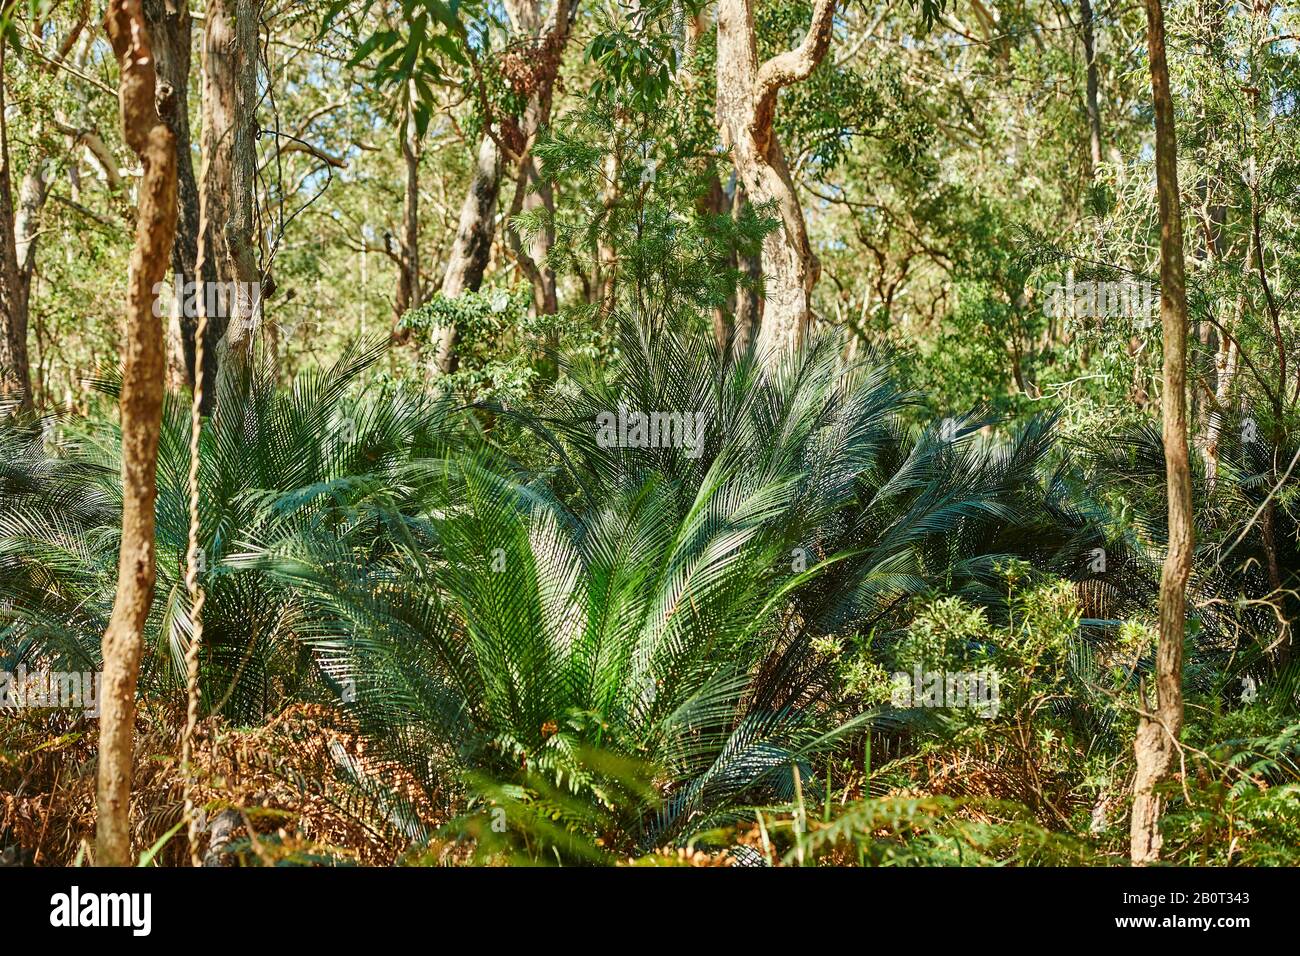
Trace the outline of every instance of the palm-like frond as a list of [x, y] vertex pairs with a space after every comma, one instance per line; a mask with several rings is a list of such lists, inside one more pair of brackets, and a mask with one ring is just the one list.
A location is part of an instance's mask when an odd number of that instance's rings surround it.
[[[839, 742], [837, 731], [872, 719], [833, 699], [834, 669], [812, 646], [815, 637], [864, 631], [893, 614], [905, 596], [954, 585], [993, 599], [994, 564], [1006, 555], [1058, 557], [1088, 530], [1085, 517], [1049, 511], [1050, 418], [1031, 422], [1002, 445], [973, 436], [989, 420], [976, 414], [962, 420], [956, 439], [904, 425], [913, 398], [895, 388], [883, 355], [846, 368], [833, 340], [818, 340], [769, 375], [750, 356], [719, 354], [705, 341], [626, 325], [622, 374], [610, 380], [592, 369], [570, 369], [576, 387], [539, 413], [499, 409], [506, 445], [527, 448], [527, 466], [490, 445], [409, 466], [426, 509], [412, 520], [413, 545], [396, 544], [384, 560], [358, 564], [353, 542], [316, 530], [256, 543], [246, 560], [268, 568], [309, 605], [302, 635], [335, 680], [357, 688], [356, 706], [374, 736], [442, 793], [488, 778], [543, 798], [540, 780], [599, 801], [610, 781], [589, 768], [592, 753], [623, 756], [652, 772], [657, 796], [618, 809], [621, 837], [629, 848], [685, 832], [749, 802], [788, 797], [792, 769]], [[601, 447], [594, 434], [598, 414], [620, 408], [702, 415], [707, 426], [695, 447]]]
[[[289, 700], [301, 698], [316, 675], [296, 639], [301, 611], [293, 596], [261, 574], [238, 567], [232, 559], [244, 550], [245, 536], [274, 537], [307, 526], [326, 529], [382, 552], [393, 524], [419, 491], [400, 479], [405, 464], [444, 451], [450, 436], [448, 411], [441, 402], [408, 393], [357, 396], [360, 377], [383, 352], [377, 347], [351, 347], [333, 368], [303, 375], [289, 391], [276, 388], [273, 368], [223, 367], [215, 412], [205, 424], [200, 449], [202, 580], [207, 593], [202, 678], [206, 706], [242, 723], [261, 719]], [[1, 430], [0, 525], [1, 597], [11, 608], [3, 649], [8, 658], [38, 655], [43, 661], [95, 666], [115, 587], [121, 493], [117, 472], [119, 434], [111, 425], [84, 422], [65, 425], [70, 437], [48, 456], [37, 438]], [[140, 682], [145, 693], [165, 693], [183, 686], [184, 656], [193, 629], [184, 577], [189, 524], [189, 397], [169, 395], [165, 402], [159, 453], [157, 516], [157, 582]], [[121, 383], [109, 374], [94, 384], [111, 397]]]

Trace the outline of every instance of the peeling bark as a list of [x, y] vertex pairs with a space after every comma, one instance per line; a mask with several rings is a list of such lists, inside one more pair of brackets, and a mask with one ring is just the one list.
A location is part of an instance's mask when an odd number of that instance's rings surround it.
[[[1238, 347], [1236, 337], [1245, 310], [1245, 294], [1238, 295], [1233, 311], [1232, 323], [1224, 329], [1227, 334], [1220, 336], [1214, 360], [1215, 376], [1213, 404], [1207, 417], [1205, 437], [1202, 443], [1202, 455], [1210, 488], [1214, 487], [1217, 482], [1220, 454], [1220, 443], [1226, 414], [1230, 406], [1239, 365]], [[1247, 260], [1251, 256], [1248, 243]]]
[[121, 418], [123, 510], [117, 588], [112, 612], [102, 645], [103, 666], [97, 796], [97, 865], [122, 866], [131, 864], [129, 813], [136, 689], [145, 623], [152, 604], [155, 579], [155, 516], [157, 452], [160, 434], [164, 380], [164, 351], [161, 325], [153, 313], [154, 287], [165, 276], [176, 230], [176, 137], [158, 116], [155, 98], [156, 72], [140, 0], [110, 0], [105, 26], [120, 67], [119, 97], [125, 142], [139, 158], [144, 172], [140, 183], [135, 242], [130, 262], [123, 355], [125, 363], [120, 401]]
[[554, 314], [558, 309], [556, 277], [547, 260], [555, 234], [549, 222], [554, 210], [552, 185], [541, 178], [530, 149], [539, 131], [549, 123], [553, 100], [554, 83], [559, 71], [560, 58], [568, 39], [570, 26], [570, 0], [556, 0], [547, 24], [542, 22], [540, 3], [534, 1], [527, 3], [512, 2], [507, 4], [511, 19], [519, 31], [534, 37], [540, 58], [539, 65], [529, 80], [528, 99], [517, 129], [522, 147], [513, 159], [516, 189], [510, 212], [511, 219], [521, 211], [544, 212], [548, 223], [531, 238], [526, 249], [514, 228], [508, 230], [512, 251], [533, 288], [533, 308], [537, 315]]
[[[256, 92], [258, 5], [252, 0], [207, 0], [203, 39], [203, 125], [201, 137], [202, 170], [199, 180], [200, 219], [196, 271], [205, 280], [260, 293], [260, 280], [254, 248], [254, 197], [256, 162]], [[205, 381], [210, 366], [214, 377], [218, 361], [246, 362], [251, 356], [254, 334], [260, 319], [260, 303], [250, 308], [237, 294], [220, 315], [208, 315], [210, 334], [222, 347], [208, 351], [205, 342]], [[214, 391], [205, 387], [205, 413], [209, 411]]]
[[[540, 0], [507, 0], [506, 7], [515, 35], [532, 38], [534, 60], [524, 67], [520, 55], [508, 61], [507, 75], [517, 92], [529, 94], [521, 121], [506, 118], [513, 128], [507, 155], [502, 155], [503, 147], [490, 131], [485, 134], [478, 150], [474, 174], [462, 206], [457, 234], [449, 258], [442, 288], [443, 295], [452, 296], [466, 290], [477, 291], [481, 283], [495, 227], [495, 209], [504, 161], [514, 165], [516, 192], [510, 208], [512, 216], [525, 207], [525, 203], [538, 203], [550, 210], [549, 186], [537, 190], [531, 199], [527, 188], [532, 166], [531, 147], [539, 130], [549, 121], [554, 84], [571, 26], [571, 0], [556, 0], [548, 19], [542, 20]], [[514, 254], [533, 285], [535, 306], [543, 315], [557, 310], [555, 277], [543, 260], [549, 247], [548, 236], [541, 236], [525, 250], [512, 232]], [[444, 374], [454, 371], [458, 364], [456, 349], [460, 330], [447, 326], [440, 335], [436, 353], [437, 369]]]
[[[178, 214], [176, 235], [171, 254], [171, 273], [183, 281], [195, 281], [198, 254], [199, 194], [191, 153], [188, 90], [191, 65], [191, 17], [186, 0], [143, 0], [143, 10], [156, 61], [159, 80], [156, 95], [158, 112], [162, 120], [175, 135], [177, 144]], [[170, 318], [168, 341], [168, 384], [174, 391], [194, 387], [196, 317], [176, 311]], [[215, 342], [208, 342], [208, 349], [215, 347]]]
[[1223, 338], [1214, 357], [1216, 379], [1214, 405], [1209, 414], [1203, 451], [1203, 458], [1209, 486], [1212, 490], [1217, 482], [1220, 453], [1220, 444], [1224, 420], [1224, 413], [1230, 401], [1238, 365], [1237, 342], [1233, 339]]

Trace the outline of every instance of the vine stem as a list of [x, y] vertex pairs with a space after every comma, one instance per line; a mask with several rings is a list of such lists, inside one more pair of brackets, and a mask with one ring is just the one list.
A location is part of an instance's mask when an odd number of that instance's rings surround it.
[[200, 533], [199, 500], [200, 441], [202, 425], [204, 342], [207, 324], [206, 308], [201, 307], [195, 335], [194, 384], [191, 407], [191, 420], [189, 486], [189, 520], [186, 574], [186, 585], [191, 604], [191, 636], [185, 655], [186, 669], [187, 706], [186, 721], [181, 743], [181, 759], [184, 793], [184, 812], [187, 823], [187, 839], [191, 865], [202, 866], [199, 850], [200, 822], [195, 813], [194, 798], [195, 779], [192, 763], [193, 737], [197, 724], [201, 698], [199, 680], [199, 664], [203, 633], [202, 613], [205, 600], [205, 592], [199, 580]]

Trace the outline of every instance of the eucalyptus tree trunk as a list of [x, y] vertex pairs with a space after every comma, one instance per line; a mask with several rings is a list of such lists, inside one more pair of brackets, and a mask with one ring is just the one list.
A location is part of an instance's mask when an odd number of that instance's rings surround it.
[[[764, 300], [759, 291], [763, 277], [761, 253], [756, 255], [747, 251], [737, 251], [737, 267], [746, 277], [748, 281], [737, 286], [732, 338], [732, 348], [738, 354], [742, 354], [748, 350], [753, 342], [755, 330], [762, 327], [764, 311]], [[733, 202], [733, 218], [739, 219], [749, 205], [742, 184], [738, 182], [735, 187]]]
[[34, 399], [27, 345], [27, 335], [30, 313], [32, 283], [35, 273], [37, 248], [42, 213], [49, 194], [49, 159], [43, 154], [35, 157], [26, 170], [19, 188], [17, 206], [12, 225], [13, 246], [16, 263], [14, 286], [8, 300], [11, 304], [13, 321], [14, 349], [17, 365], [23, 369], [23, 388], [28, 400], [19, 403], [21, 407], [31, 409]]
[[[520, 185], [524, 190], [523, 208], [525, 212], [541, 211], [545, 217], [545, 223], [531, 239], [528, 245], [528, 254], [535, 266], [535, 272], [531, 275], [534, 287], [534, 307], [539, 315], [549, 315], [558, 312], [558, 297], [557, 276], [549, 261], [549, 253], [555, 242], [553, 218], [555, 210], [553, 183], [541, 176], [539, 164], [531, 156], [521, 171]], [[545, 113], [549, 117], [550, 107], [549, 95]]]
[[152, 604], [155, 579], [155, 514], [157, 453], [160, 435], [164, 381], [163, 328], [154, 314], [154, 286], [165, 276], [175, 234], [177, 197], [175, 136], [159, 117], [155, 103], [156, 71], [140, 0], [110, 0], [105, 26], [120, 67], [119, 97], [125, 142], [140, 160], [143, 171], [139, 189], [135, 242], [130, 261], [123, 356], [125, 363], [120, 396], [123, 506], [117, 587], [112, 613], [102, 643], [103, 667], [97, 789], [97, 865], [122, 867], [132, 862], [129, 815], [136, 688], [146, 620]]
[[[1239, 362], [1237, 335], [1244, 313], [1247, 298], [1243, 291], [1237, 295], [1230, 317], [1225, 315], [1223, 333], [1217, 335], [1213, 351], [1213, 370], [1211, 374], [1213, 393], [1206, 401], [1208, 412], [1202, 416], [1204, 432], [1199, 441], [1208, 486], [1212, 491], [1217, 484], [1220, 461], [1220, 444], [1227, 413], [1231, 405]], [[1248, 270], [1254, 247], [1253, 235], [1248, 238], [1245, 268]], [[1217, 256], [1214, 245], [1210, 244], [1212, 254]]]
[[[1214, 359], [1215, 371], [1215, 393], [1212, 407], [1208, 416], [1203, 455], [1207, 481], [1212, 490], [1217, 483], [1220, 455], [1220, 444], [1226, 411], [1230, 403], [1238, 367], [1238, 348], [1236, 339], [1221, 336]], [[1244, 306], [1244, 296], [1240, 296], [1234, 314], [1238, 320], [1233, 323], [1233, 328], [1239, 327], [1240, 319]]]
[[1095, 45], [1094, 13], [1090, 0], [1080, 0], [1081, 31], [1085, 54], [1085, 64], [1086, 82], [1085, 105], [1089, 128], [1089, 138], [1090, 174], [1094, 174], [1102, 159], [1102, 131], [1098, 98], [1099, 84]]
[[[15, 402], [21, 410], [31, 410], [33, 400], [27, 346], [27, 325], [28, 305], [27, 286], [22, 277], [19, 258], [8, 125], [5, 75], [8, 41], [0, 42], [0, 400]], [[7, 9], [9, 4], [2, 4], [0, 9]]]
[[[1217, 329], [1207, 320], [1208, 334], [1202, 336], [1207, 349], [1212, 352], [1212, 368], [1209, 375], [1212, 392], [1204, 402], [1210, 409], [1198, 420], [1205, 430], [1199, 441], [1209, 491], [1213, 492], [1217, 483], [1220, 461], [1220, 442], [1226, 415], [1234, 393], [1239, 358], [1237, 338], [1247, 300], [1243, 291], [1238, 293], [1231, 313], [1223, 318], [1223, 329]], [[1204, 199], [1203, 215], [1206, 259], [1211, 263], [1220, 261], [1227, 253], [1226, 232], [1227, 208], [1223, 204], [1213, 202], [1213, 174], [1207, 174], [1203, 183]], [[1214, 0], [1199, 0], [1197, 12], [1198, 18], [1205, 17], [1212, 42], [1217, 40], [1223, 28], [1225, 10]], [[1252, 230], [1248, 238], [1244, 270], [1249, 271], [1252, 257], [1254, 236]], [[1219, 138], [1219, 132], [1211, 129], [1209, 136], [1211, 145]]]
[[[489, 260], [493, 238], [501, 171], [500, 152], [494, 140], [485, 134], [480, 141], [470, 185], [463, 201], [459, 216], [457, 232], [453, 241], [440, 291], [445, 297], [453, 298], [465, 291], [478, 291]], [[455, 371], [457, 365], [456, 348], [459, 331], [453, 326], [447, 326], [440, 334], [436, 356], [437, 367], [443, 374]]]
[[[219, 315], [208, 314], [209, 332], [217, 342], [224, 338], [224, 348], [205, 350], [205, 380], [216, 373], [217, 360], [246, 362], [251, 354], [254, 333], [260, 320], [260, 278], [254, 246], [254, 200], [256, 161], [256, 78], [258, 63], [259, 4], [252, 0], [207, 0], [202, 48], [203, 80], [202, 169], [199, 180], [199, 217], [197, 273], [205, 282], [214, 280], [227, 295]], [[206, 404], [210, 405], [215, 390], [205, 387]], [[201, 306], [218, 296], [202, 295]]]
[[409, 309], [418, 309], [423, 302], [420, 273], [419, 234], [419, 170], [421, 147], [415, 112], [415, 88], [413, 82], [408, 89], [408, 99], [401, 147], [405, 174], [403, 218], [403, 233], [401, 244], [399, 284], [394, 304], [394, 324], [398, 324]]
[[[34, 401], [27, 344], [32, 281], [36, 271], [36, 258], [41, 219], [50, 191], [50, 155], [40, 149], [27, 167], [20, 185], [15, 209], [12, 185], [4, 86], [4, 51], [0, 51], [0, 396], [11, 395], [17, 398], [20, 409], [30, 410]], [[90, 0], [83, 0], [76, 9], [72, 26], [43, 68], [47, 73], [54, 74], [78, 45], [90, 16]], [[117, 175], [116, 163], [101, 139], [92, 130], [76, 130], [76, 136], [69, 140], [69, 149], [74, 150], [82, 145], [90, 147], [102, 164], [110, 184]], [[13, 2], [0, 3], [0, 11], [12, 12]], [[61, 127], [60, 112], [56, 110], [54, 126]], [[89, 49], [88, 36], [82, 48]]]
[[759, 64], [753, 14], [753, 0], [720, 0], [718, 8], [717, 59], [717, 117], [723, 144], [731, 149], [733, 161], [750, 202], [758, 206], [773, 204], [782, 227], [770, 232], [763, 243], [762, 260], [765, 287], [763, 320], [757, 346], [766, 363], [774, 363], [801, 344], [811, 324], [811, 295], [819, 274], [819, 264], [810, 246], [804, 217], [781, 145], [775, 136], [774, 119], [779, 90], [808, 77], [824, 57], [830, 44], [836, 0], [816, 0], [809, 30], [799, 46]]
[[[178, 212], [176, 235], [171, 254], [172, 274], [182, 282], [197, 281], [196, 270], [200, 208], [198, 187], [192, 159], [188, 91], [191, 66], [191, 37], [192, 21], [187, 0], [143, 0], [143, 11], [156, 61], [158, 80], [156, 99], [159, 116], [176, 137], [177, 149]], [[196, 317], [175, 308], [171, 316], [167, 345], [168, 383], [173, 390], [194, 387]], [[208, 342], [206, 351], [211, 355], [216, 342]]]
[[15, 248], [21, 284], [25, 305], [30, 303], [31, 282], [35, 271], [36, 253], [41, 217], [49, 192], [49, 159], [42, 155], [35, 158], [25, 173], [19, 191], [18, 207], [15, 219]]
[[[477, 151], [474, 170], [461, 211], [441, 290], [448, 297], [479, 289], [487, 263], [495, 230], [495, 214], [504, 164], [509, 163], [515, 171], [516, 192], [511, 204], [511, 214], [539, 204], [550, 211], [552, 199], [546, 186], [530, 196], [527, 187], [531, 177], [536, 176], [530, 151], [538, 130], [549, 121], [554, 84], [570, 31], [571, 0], [555, 0], [550, 16], [543, 19], [540, 0], [508, 0], [506, 7], [515, 37], [528, 38], [524, 54], [527, 63], [513, 63], [511, 82], [516, 93], [528, 96], [522, 118], [506, 118], [499, 134], [486, 131]], [[514, 245], [516, 256], [534, 288], [534, 300], [543, 311], [556, 310], [555, 276], [544, 263], [550, 235], [543, 234], [525, 250], [517, 240]], [[457, 348], [460, 330], [450, 325], [441, 331], [436, 352], [436, 363], [440, 373], [454, 372], [458, 365]]]
[[510, 210], [511, 218], [521, 212], [541, 212], [546, 222], [524, 246], [515, 230], [509, 232], [515, 256], [533, 288], [534, 311], [539, 315], [554, 314], [558, 309], [556, 276], [547, 259], [554, 240], [554, 231], [550, 220], [554, 212], [553, 186], [541, 177], [538, 165], [531, 153], [532, 145], [539, 131], [550, 122], [554, 85], [570, 29], [570, 0], [556, 0], [549, 17], [543, 19], [539, 0], [507, 0], [506, 6], [517, 33], [533, 38], [529, 54], [535, 62], [526, 81], [514, 84], [516, 93], [528, 95], [516, 132], [519, 148], [513, 158], [515, 191]]
[[1162, 411], [1168, 504], [1168, 551], [1162, 570], [1159, 593], [1159, 640], [1156, 658], [1156, 698], [1153, 710], [1144, 698], [1134, 745], [1136, 767], [1130, 836], [1132, 864], [1143, 865], [1159, 861], [1161, 800], [1157, 790], [1172, 769], [1183, 722], [1182, 671], [1186, 594], [1193, 556], [1194, 538], [1187, 429], [1186, 360], [1188, 324], [1174, 115], [1165, 50], [1165, 35], [1161, 0], [1145, 0], [1148, 23], [1148, 43], [1155, 123], [1157, 188], [1161, 229], [1160, 256], [1161, 310], [1164, 349]]
[[617, 152], [611, 151], [605, 158], [602, 165], [604, 182], [601, 193], [603, 227], [597, 237], [597, 277], [595, 299], [598, 306], [599, 324], [603, 327], [606, 321], [613, 313], [617, 303], [619, 257], [613, 234], [616, 226], [614, 217], [620, 196], [619, 180], [621, 173], [621, 163]]

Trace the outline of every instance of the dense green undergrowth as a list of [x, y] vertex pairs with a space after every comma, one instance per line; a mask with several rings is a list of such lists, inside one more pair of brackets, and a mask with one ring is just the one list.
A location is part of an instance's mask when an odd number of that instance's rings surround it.
[[[926, 421], [883, 355], [846, 365], [833, 340], [815, 342], [772, 374], [690, 335], [624, 324], [621, 367], [565, 366], [565, 386], [537, 405], [465, 407], [400, 386], [363, 387], [380, 350], [351, 350], [337, 366], [278, 389], [267, 372], [226, 379], [202, 443], [201, 579], [207, 594], [201, 664], [202, 713], [215, 726], [255, 729], [300, 703], [336, 710], [366, 743], [368, 759], [399, 769], [420, 794], [400, 793], [382, 775], [326, 758], [316, 771], [358, 794], [355, 815], [407, 820], [405, 861], [921, 863], [1113, 864], [1124, 859], [1132, 732], [1153, 653], [1153, 587], [1159, 528], [1141, 518], [1140, 455], [1099, 457], [1055, 441], [1051, 415], [1008, 424], [976, 412], [942, 422]], [[1297, 668], [1269, 650], [1268, 622], [1248, 595], [1257, 582], [1247, 555], [1223, 561], [1224, 527], [1202, 550], [1217, 565], [1197, 577], [1187, 652], [1188, 725], [1165, 822], [1169, 860], [1190, 863], [1279, 863], [1292, 857], [1296, 832]], [[0, 669], [95, 670], [116, 578], [116, 431], [108, 415], [0, 431]], [[189, 429], [183, 404], [168, 404], [159, 464], [159, 572], [140, 687], [142, 712], [158, 726], [175, 726], [192, 620], [183, 581]], [[695, 440], [662, 447], [603, 447], [596, 421], [619, 407], [703, 415]], [[284, 827], [230, 847], [246, 862], [266, 861]], [[9, 741], [0, 772], [16, 785], [33, 766]], [[952, 685], [920, 686], [930, 673], [982, 681], [954, 705]], [[321, 848], [304, 858], [297, 843], [284, 859], [347, 859], [347, 848]], [[1220, 516], [1231, 514], [1236, 485], [1219, 481]]]

